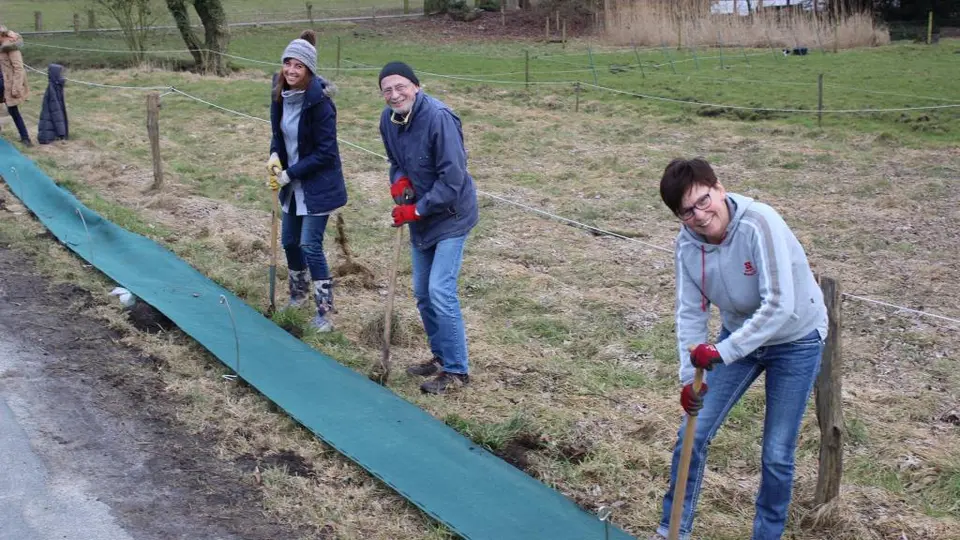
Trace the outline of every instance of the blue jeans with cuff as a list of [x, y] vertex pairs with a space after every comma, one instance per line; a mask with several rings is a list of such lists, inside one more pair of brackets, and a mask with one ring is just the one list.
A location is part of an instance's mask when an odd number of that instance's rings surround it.
[[[763, 428], [761, 477], [752, 536], [753, 540], [780, 540], [785, 527], [792, 490], [796, 445], [803, 415], [820, 367], [824, 344], [817, 330], [791, 343], [761, 347], [749, 355], [735, 362], [716, 365], [708, 374], [708, 390], [698, 417], [680, 528], [680, 539], [687, 540], [691, 537], [696, 505], [701, 491], [708, 447], [729, 412], [759, 375], [765, 371], [765, 388], [766, 408]], [[670, 487], [664, 498], [662, 516], [657, 532], [667, 537], [679, 461], [686, 424], [685, 420], [681, 425], [672, 460]], [[726, 338], [730, 333], [724, 328], [717, 342]]]
[[454, 374], [468, 374], [468, 358], [465, 328], [458, 296], [458, 278], [463, 258], [466, 235], [441, 240], [433, 246], [424, 250], [411, 246], [413, 290], [431, 350], [434, 356], [441, 360], [443, 371]]

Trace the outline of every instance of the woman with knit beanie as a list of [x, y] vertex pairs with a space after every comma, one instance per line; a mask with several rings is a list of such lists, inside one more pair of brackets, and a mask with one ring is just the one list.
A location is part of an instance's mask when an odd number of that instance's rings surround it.
[[330, 214], [347, 203], [347, 194], [337, 142], [337, 112], [331, 97], [334, 87], [316, 73], [317, 52], [315, 47], [316, 39], [313, 30], [307, 30], [287, 46], [281, 57], [283, 65], [281, 72], [275, 76], [271, 104], [272, 135], [267, 169], [272, 176], [276, 170], [281, 171], [271, 183], [271, 188], [277, 191], [282, 210], [281, 240], [288, 264], [290, 304], [296, 306], [308, 300], [312, 281], [317, 313], [311, 324], [319, 331], [328, 332], [334, 330], [330, 317], [334, 309], [333, 282], [323, 248], [323, 238]]

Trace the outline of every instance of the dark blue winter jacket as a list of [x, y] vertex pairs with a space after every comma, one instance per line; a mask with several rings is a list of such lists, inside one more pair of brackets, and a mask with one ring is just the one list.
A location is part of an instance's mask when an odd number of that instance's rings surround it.
[[68, 120], [63, 91], [65, 80], [62, 74], [64, 68], [58, 64], [48, 64], [48, 86], [44, 95], [39, 121], [37, 138], [40, 144], [47, 144], [59, 139], [67, 139], [69, 134], [68, 125]]
[[[315, 77], [307, 88], [298, 127], [298, 147], [299, 159], [293, 166], [288, 168], [288, 157], [280, 125], [283, 112], [282, 100], [271, 99], [271, 115], [272, 135], [270, 151], [277, 153], [283, 166], [291, 180], [299, 179], [303, 188], [306, 208], [309, 214], [327, 213], [346, 205], [347, 195], [337, 140], [337, 117], [335, 105], [325, 91], [327, 85], [321, 78]], [[280, 200], [288, 200], [291, 183], [281, 189], [279, 194]]]
[[467, 170], [467, 158], [460, 118], [445, 104], [421, 91], [416, 96], [409, 122], [405, 125], [394, 124], [390, 119], [392, 111], [388, 106], [382, 111], [380, 122], [380, 132], [390, 163], [390, 183], [406, 175], [414, 186], [416, 206], [421, 219], [410, 223], [411, 240], [418, 249], [426, 249], [445, 239], [465, 235], [475, 226], [478, 220], [477, 194], [473, 179]]

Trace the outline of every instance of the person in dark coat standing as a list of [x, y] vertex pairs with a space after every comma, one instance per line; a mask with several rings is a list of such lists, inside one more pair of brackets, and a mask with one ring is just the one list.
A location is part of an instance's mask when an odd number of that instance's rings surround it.
[[[406, 373], [417, 376], [436, 376], [420, 385], [424, 393], [443, 394], [461, 387], [469, 382], [468, 355], [465, 327], [458, 297], [458, 282], [467, 236], [478, 221], [478, 202], [474, 181], [467, 169], [467, 157], [460, 118], [445, 104], [421, 91], [419, 80], [410, 66], [401, 62], [391, 62], [382, 69], [379, 76], [379, 88], [386, 105], [381, 113], [380, 132], [390, 164], [391, 195], [397, 204], [392, 211], [394, 227], [409, 223], [414, 293], [433, 356], [430, 361], [409, 367]], [[406, 202], [402, 194], [411, 189], [415, 197], [412, 204]]]
[[337, 112], [332, 98], [333, 86], [316, 74], [316, 38], [313, 30], [307, 30], [287, 46], [281, 57], [283, 68], [275, 83], [271, 105], [272, 136], [267, 170], [272, 176], [275, 169], [282, 171], [271, 182], [271, 188], [277, 190], [282, 209], [281, 239], [288, 263], [290, 304], [296, 306], [307, 301], [312, 280], [317, 311], [311, 325], [322, 333], [334, 330], [330, 317], [334, 308], [333, 281], [323, 248], [324, 233], [330, 214], [347, 203], [348, 196], [343, 173], [337, 139]]
[[63, 89], [65, 82], [63, 75], [63, 66], [51, 63], [48, 67], [48, 86], [45, 92], [39, 122], [37, 139], [40, 144], [48, 144], [56, 140], [64, 140], [68, 138], [68, 121]]

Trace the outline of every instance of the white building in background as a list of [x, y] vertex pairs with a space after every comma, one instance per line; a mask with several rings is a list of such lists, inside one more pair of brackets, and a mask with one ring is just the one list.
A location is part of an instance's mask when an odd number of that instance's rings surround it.
[[742, 16], [745, 16], [760, 9], [766, 10], [769, 9], [799, 8], [805, 11], [813, 11], [815, 1], [819, 11], [824, 11], [827, 6], [827, 0], [749, 0], [717, 0], [712, 3], [711, 10], [711, 14], [725, 14], [730, 15], [736, 13]]

